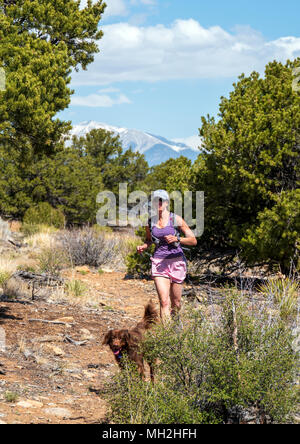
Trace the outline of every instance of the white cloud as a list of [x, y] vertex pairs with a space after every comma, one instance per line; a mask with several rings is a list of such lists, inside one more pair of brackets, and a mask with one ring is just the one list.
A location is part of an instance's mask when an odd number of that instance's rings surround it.
[[75, 106], [98, 107], [111, 107], [115, 105], [126, 104], [132, 103], [124, 94], [120, 94], [118, 97], [114, 98], [111, 97], [107, 94], [91, 94], [87, 96], [73, 96], [71, 100], [71, 105]]
[[125, 3], [124, 0], [104, 0], [107, 5], [107, 7], [104, 13], [104, 17], [115, 16], [122, 16], [127, 15], [128, 11]]
[[292, 37], [283, 37], [267, 44], [270, 48], [279, 53], [282, 52], [286, 53], [287, 57], [288, 58], [292, 58], [298, 56], [299, 58], [300, 54], [300, 38]]
[[73, 78], [74, 85], [84, 84], [95, 85], [102, 85], [125, 81], [144, 81], [151, 82], [175, 79], [189, 79], [231, 77], [235, 77], [242, 73], [249, 74], [253, 69], [263, 73], [265, 64], [274, 59], [283, 61], [300, 53], [300, 38], [292, 37], [284, 37], [270, 42], [266, 41], [260, 33], [249, 27], [237, 27], [230, 33], [218, 26], [204, 28], [200, 23], [193, 19], [187, 20], [177, 20], [169, 26], [161, 25], [141, 27], [126, 23], [120, 23], [103, 26], [104, 36], [99, 42], [100, 53], [96, 54], [94, 63], [90, 65], [87, 72], [74, 73]]
[[[105, 18], [113, 16], [122, 16], [127, 15], [128, 11], [125, 3], [124, 0], [105, 0], [105, 2], [107, 6], [103, 15]], [[87, 0], [81, 0], [80, 7], [82, 8], [86, 7], [87, 3]], [[93, 0], [92, 3], [96, 3], [97, 0]]]

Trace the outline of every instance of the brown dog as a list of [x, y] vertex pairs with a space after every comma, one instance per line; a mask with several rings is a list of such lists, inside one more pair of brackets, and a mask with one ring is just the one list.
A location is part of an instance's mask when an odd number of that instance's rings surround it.
[[[131, 360], [137, 364], [139, 374], [145, 380], [144, 365], [144, 358], [142, 353], [139, 349], [139, 343], [141, 342], [144, 332], [150, 328], [152, 324], [158, 322], [158, 314], [151, 299], [145, 308], [143, 320], [136, 325], [133, 329], [111, 330], [106, 333], [103, 342], [104, 345], [108, 345], [112, 351], [119, 366], [122, 368], [122, 357], [125, 352]], [[154, 379], [153, 364], [152, 362], [148, 362], [150, 369], [150, 375], [152, 382]]]

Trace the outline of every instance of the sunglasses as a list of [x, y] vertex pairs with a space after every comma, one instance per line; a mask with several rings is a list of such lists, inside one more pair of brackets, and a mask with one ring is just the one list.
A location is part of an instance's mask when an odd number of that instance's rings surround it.
[[153, 199], [154, 203], [158, 203], [158, 202], [162, 203], [163, 202], [167, 202], [167, 200], [166, 199], [158, 198], [154, 198], [154, 201]]

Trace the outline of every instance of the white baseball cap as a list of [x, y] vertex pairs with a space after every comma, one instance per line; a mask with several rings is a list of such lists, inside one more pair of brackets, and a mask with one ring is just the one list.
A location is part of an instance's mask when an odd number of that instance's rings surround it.
[[153, 199], [158, 198], [159, 198], [165, 201], [169, 201], [169, 193], [168, 195], [167, 191], [163, 190], [158, 190], [154, 191], [153, 195]]

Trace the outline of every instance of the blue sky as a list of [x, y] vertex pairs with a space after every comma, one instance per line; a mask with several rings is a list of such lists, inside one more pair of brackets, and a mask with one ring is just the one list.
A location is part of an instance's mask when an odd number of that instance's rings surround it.
[[216, 0], [212, 1], [192, 0], [105, 0], [108, 6], [99, 27], [104, 31], [104, 37], [99, 43], [100, 53], [96, 55], [93, 64], [89, 65], [88, 70], [73, 74], [71, 86], [75, 91], [69, 108], [62, 112], [58, 117], [72, 121], [74, 125], [87, 120], [93, 120], [113, 125], [143, 130], [172, 139], [185, 139], [195, 136], [190, 142], [195, 141], [202, 115], [210, 114], [217, 116], [220, 97], [232, 91], [232, 84], [242, 72], [249, 74], [253, 69], [263, 74], [265, 64], [274, 59], [282, 61], [300, 56], [300, 0], [288, 0], [284, 2], [277, 0]]

